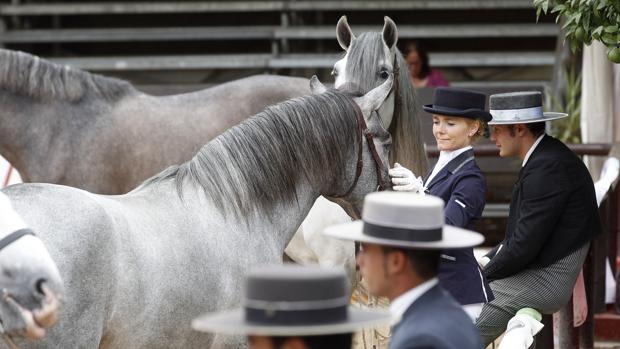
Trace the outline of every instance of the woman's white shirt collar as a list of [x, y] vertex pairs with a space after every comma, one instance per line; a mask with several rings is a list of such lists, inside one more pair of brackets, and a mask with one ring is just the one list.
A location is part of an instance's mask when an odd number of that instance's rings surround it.
[[437, 162], [431, 174], [427, 180], [424, 184], [428, 185], [437, 174], [440, 171], [451, 161], [457, 157], [464, 152], [470, 149], [473, 149], [471, 145], [456, 150], [450, 151], [441, 151]]

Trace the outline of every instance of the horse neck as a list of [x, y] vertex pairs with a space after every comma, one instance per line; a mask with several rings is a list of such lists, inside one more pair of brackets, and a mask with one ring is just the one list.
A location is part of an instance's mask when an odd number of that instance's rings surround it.
[[9, 92], [0, 88], [0, 103], [2, 107], [0, 111], [0, 154], [8, 160], [19, 172], [25, 182], [40, 181], [51, 182], [55, 179], [55, 174], [48, 172], [53, 168], [60, 169], [64, 167], [63, 161], [71, 152], [71, 146], [82, 136], [77, 128], [83, 127], [83, 122], [76, 122], [75, 117], [80, 116], [92, 117], [95, 109], [92, 105], [72, 104], [51, 100], [42, 102], [30, 97]]

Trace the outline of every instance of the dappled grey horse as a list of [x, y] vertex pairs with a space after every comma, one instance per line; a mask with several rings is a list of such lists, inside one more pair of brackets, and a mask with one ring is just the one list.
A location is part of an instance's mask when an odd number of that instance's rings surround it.
[[[382, 31], [362, 33], [357, 38], [351, 30], [344, 15], [337, 24], [337, 38], [340, 45], [346, 52], [345, 56], [334, 65], [333, 74], [336, 78], [335, 87], [346, 85], [364, 93], [383, 83], [390, 74], [394, 75], [395, 83], [389, 96], [378, 111], [385, 125], [389, 125], [389, 130], [393, 137], [394, 141], [390, 158], [392, 164], [396, 162], [410, 165], [415, 174], [422, 175], [426, 173], [427, 159], [421, 134], [420, 112], [413, 86], [410, 82], [406, 64], [396, 45], [398, 34], [396, 25], [389, 17], [385, 17]], [[297, 263], [308, 264], [318, 263], [325, 266], [345, 265], [351, 280], [355, 272], [354, 249], [353, 243], [324, 236], [321, 232], [328, 226], [345, 222], [351, 219], [340, 207], [320, 197], [285, 251]]]
[[207, 142], [230, 127], [278, 102], [310, 93], [307, 79], [265, 75], [259, 75], [234, 81], [193, 93], [159, 97], [146, 94], [135, 89], [126, 81], [110, 78], [55, 64], [26, 53], [0, 49], [0, 154], [15, 166], [25, 182], [43, 182], [67, 185], [102, 194], [121, 194], [133, 189], [143, 181], [169, 166], [187, 161]]
[[258, 264], [281, 262], [284, 248], [318, 196], [324, 195], [338, 202], [352, 215], [359, 215], [364, 195], [389, 182], [387, 170], [391, 137], [374, 112], [390, 92], [393, 80], [391, 75], [383, 84], [359, 98], [337, 90], [327, 90], [316, 80], [311, 80], [319, 93], [283, 102], [228, 130], [203, 147], [188, 163], [168, 168], [128, 194], [117, 196], [98, 195], [70, 187], [46, 184], [19, 184], [2, 190], [10, 197], [15, 208], [39, 235], [55, 260], [65, 283], [65, 300], [60, 320], [41, 342], [29, 342], [14, 338], [22, 348], [219, 348], [233, 346], [236, 340], [191, 331], [190, 320], [204, 313], [238, 306], [242, 282], [247, 269]]

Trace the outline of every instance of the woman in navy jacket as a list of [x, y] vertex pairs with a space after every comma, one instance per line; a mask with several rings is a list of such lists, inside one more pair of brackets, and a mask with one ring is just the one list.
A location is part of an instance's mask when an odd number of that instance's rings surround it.
[[[475, 220], [480, 219], [485, 203], [486, 180], [475, 160], [471, 144], [481, 136], [486, 128], [486, 123], [491, 120], [491, 115], [484, 110], [486, 95], [477, 92], [451, 88], [437, 88], [433, 97], [433, 104], [423, 106], [425, 110], [433, 115], [433, 134], [436, 140], [440, 155], [436, 164], [423, 180], [414, 176], [409, 170], [397, 164], [390, 171], [395, 190], [414, 191], [421, 188], [428, 194], [440, 197], [445, 201], [445, 223], [471, 230]], [[483, 304], [492, 300], [493, 296], [474, 256], [472, 248], [456, 250], [447, 250], [442, 252], [439, 270], [439, 282], [464, 308], [473, 320], [479, 315]]]

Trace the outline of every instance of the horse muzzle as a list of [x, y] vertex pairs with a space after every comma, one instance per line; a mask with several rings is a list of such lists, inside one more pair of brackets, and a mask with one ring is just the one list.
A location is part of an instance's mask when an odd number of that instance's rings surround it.
[[[0, 292], [0, 323], [5, 336], [14, 337], [22, 337], [34, 340], [40, 339], [44, 337], [47, 329], [55, 324], [58, 320], [61, 298], [58, 293], [53, 291], [43, 280], [25, 290], [11, 289], [3, 288]], [[25, 297], [19, 296], [26, 293]], [[22, 297], [27, 300], [21, 301]]]

